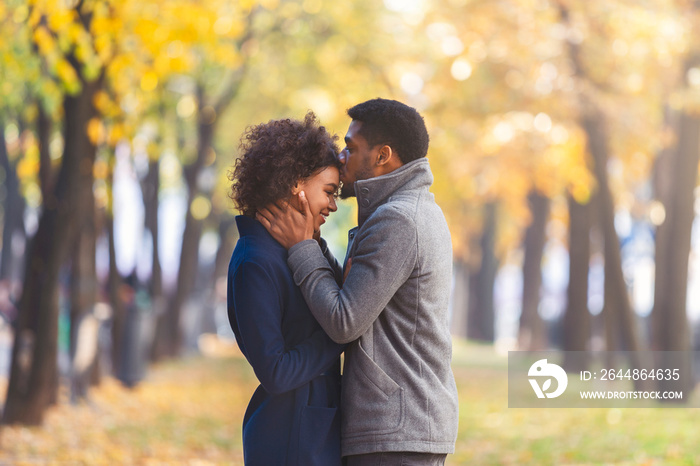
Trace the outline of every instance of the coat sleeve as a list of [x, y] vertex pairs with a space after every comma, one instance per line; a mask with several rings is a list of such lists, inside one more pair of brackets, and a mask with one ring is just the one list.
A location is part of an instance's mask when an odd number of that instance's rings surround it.
[[288, 263], [312, 313], [329, 336], [338, 343], [347, 343], [355, 340], [367, 331], [403, 283], [407, 281], [416, 263], [416, 229], [413, 220], [395, 209], [387, 208], [369, 217], [356, 240], [358, 245], [352, 258], [352, 266], [341, 290], [334, 278], [334, 273], [315, 240], [306, 240], [289, 249]]
[[287, 348], [282, 333], [281, 326], [283, 310], [275, 283], [261, 267], [254, 263], [244, 263], [238, 269], [232, 279], [233, 301], [236, 319], [246, 356], [262, 386], [270, 393], [277, 394], [295, 389], [318, 376], [336, 362], [344, 346], [334, 343], [320, 328], [307, 339], [293, 347]]

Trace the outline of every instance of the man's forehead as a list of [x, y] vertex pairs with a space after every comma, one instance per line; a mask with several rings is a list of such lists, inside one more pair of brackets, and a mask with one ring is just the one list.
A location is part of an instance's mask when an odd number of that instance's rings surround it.
[[359, 138], [365, 139], [359, 134], [362, 124], [362, 122], [358, 120], [352, 120], [350, 125], [344, 138], [346, 142], [355, 141], [356, 143]]

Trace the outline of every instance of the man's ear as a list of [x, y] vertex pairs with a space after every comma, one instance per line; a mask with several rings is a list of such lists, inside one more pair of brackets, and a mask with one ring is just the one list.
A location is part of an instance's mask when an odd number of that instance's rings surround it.
[[377, 160], [377, 165], [380, 166], [385, 165], [391, 161], [396, 155], [389, 145], [385, 145], [380, 148], [378, 153]]

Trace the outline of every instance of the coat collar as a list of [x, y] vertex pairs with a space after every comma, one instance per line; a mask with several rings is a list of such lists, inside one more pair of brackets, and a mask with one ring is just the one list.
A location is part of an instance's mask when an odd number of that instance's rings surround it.
[[239, 215], [235, 217], [238, 232], [240, 237], [248, 236], [257, 237], [270, 244], [278, 247], [284, 249], [280, 243], [275, 240], [265, 228], [257, 219], [243, 215]]
[[424, 157], [406, 164], [387, 174], [369, 179], [355, 182], [355, 190], [358, 206], [358, 226], [362, 226], [365, 220], [379, 207], [388, 201], [391, 196], [398, 192], [423, 188], [429, 188], [433, 182], [433, 177], [428, 160]]

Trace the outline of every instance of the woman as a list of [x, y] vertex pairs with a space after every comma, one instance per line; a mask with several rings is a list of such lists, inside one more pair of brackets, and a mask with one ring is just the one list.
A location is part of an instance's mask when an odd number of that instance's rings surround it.
[[254, 217], [257, 211], [274, 202], [287, 202], [301, 211], [300, 194], [307, 198], [314, 221], [315, 235], [331, 264], [335, 262], [320, 236], [320, 228], [329, 214], [337, 210], [335, 199], [339, 184], [339, 165], [335, 140], [317, 121], [310, 111], [303, 121], [277, 120], [250, 128], [241, 140], [241, 154], [230, 177], [233, 183], [231, 196], [242, 215], [236, 218], [240, 238], [232, 255], [228, 273], [228, 316], [239, 346], [252, 367], [260, 383], [247, 408], [243, 422], [244, 457], [246, 465], [341, 465], [339, 405], [340, 397], [340, 370], [339, 357], [344, 347], [331, 341], [312, 316], [287, 266], [287, 252]]

